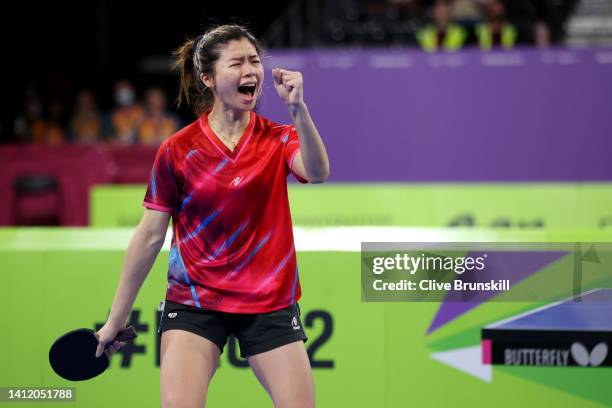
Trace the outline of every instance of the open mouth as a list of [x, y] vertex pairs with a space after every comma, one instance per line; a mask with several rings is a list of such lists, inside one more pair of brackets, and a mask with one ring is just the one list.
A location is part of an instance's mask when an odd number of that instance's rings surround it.
[[238, 92], [249, 96], [252, 97], [254, 96], [256, 89], [256, 84], [246, 84], [238, 87]]

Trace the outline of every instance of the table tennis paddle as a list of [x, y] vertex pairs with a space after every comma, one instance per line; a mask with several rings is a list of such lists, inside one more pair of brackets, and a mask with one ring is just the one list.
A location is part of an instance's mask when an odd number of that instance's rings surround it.
[[[96, 350], [98, 345], [98, 338], [96, 332], [90, 329], [83, 328], [71, 331], [58, 338], [52, 345], [49, 352], [49, 362], [54, 371], [60, 376], [68, 380], [74, 381], [78, 381], [90, 379], [104, 372], [109, 365], [109, 359], [105, 352], [99, 357], [95, 357]], [[105, 345], [105, 350], [109, 348], [115, 341], [126, 341], [137, 337], [137, 333], [132, 325], [127, 328], [120, 330], [114, 340]]]

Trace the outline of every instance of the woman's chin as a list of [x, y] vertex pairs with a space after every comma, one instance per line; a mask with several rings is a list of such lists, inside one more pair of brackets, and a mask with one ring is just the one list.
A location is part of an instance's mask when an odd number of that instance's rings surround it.
[[227, 108], [229, 108], [235, 111], [240, 111], [244, 112], [251, 111], [255, 108], [257, 98], [253, 97], [244, 97], [243, 98], [241, 94], [238, 98], [233, 98], [230, 100], [223, 100], [223, 104]]
[[238, 104], [233, 105], [237, 110], [248, 111], [249, 111], [253, 110], [256, 104], [256, 100], [254, 99], [251, 101], [246, 101], [242, 100], [237, 103]]

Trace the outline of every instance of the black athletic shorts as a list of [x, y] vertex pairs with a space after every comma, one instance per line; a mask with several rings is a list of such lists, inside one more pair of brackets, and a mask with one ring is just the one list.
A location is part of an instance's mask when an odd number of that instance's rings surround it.
[[251, 314], [229, 313], [204, 309], [172, 302], [164, 302], [159, 324], [158, 335], [169, 329], [179, 329], [188, 331], [203, 337], [216, 344], [222, 353], [229, 335], [234, 335], [239, 342], [241, 358], [249, 357], [297, 341], [307, 342], [307, 337], [302, 326], [299, 305], [296, 303], [285, 308], [267, 313]]

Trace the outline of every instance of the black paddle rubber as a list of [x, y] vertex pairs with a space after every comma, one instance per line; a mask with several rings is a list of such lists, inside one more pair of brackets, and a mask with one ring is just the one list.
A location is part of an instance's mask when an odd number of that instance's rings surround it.
[[[73, 381], [80, 381], [90, 379], [104, 372], [109, 365], [109, 360], [105, 352], [100, 357], [96, 358], [95, 354], [98, 344], [97, 333], [90, 329], [81, 328], [71, 331], [63, 335], [56, 340], [51, 347], [49, 353], [49, 361], [51, 366], [56, 373], [63, 378]], [[137, 337], [137, 333], [132, 325], [118, 332], [114, 340], [110, 342], [105, 346], [105, 350], [109, 348], [115, 341], [126, 341]]]

